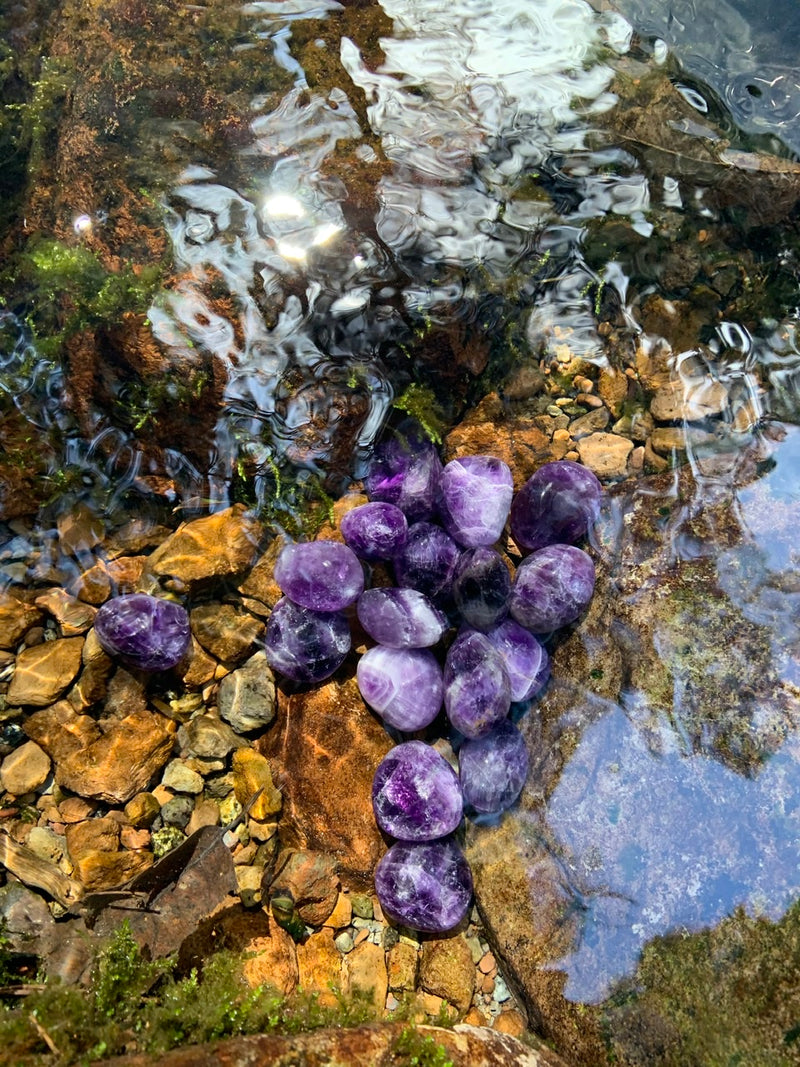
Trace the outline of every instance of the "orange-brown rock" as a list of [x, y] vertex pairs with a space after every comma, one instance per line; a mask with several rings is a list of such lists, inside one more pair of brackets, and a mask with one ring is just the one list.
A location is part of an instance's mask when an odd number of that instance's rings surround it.
[[311, 926], [321, 926], [330, 915], [337, 902], [340, 884], [333, 858], [324, 854], [307, 850], [292, 850], [279, 856], [275, 872], [262, 891], [262, 895], [269, 894], [270, 899], [276, 896], [289, 897], [301, 919]]
[[240, 663], [253, 649], [254, 644], [264, 631], [264, 623], [247, 612], [239, 611], [232, 604], [212, 602], [200, 605], [192, 610], [190, 615], [192, 632], [194, 636], [204, 649], [217, 659], [227, 663]]
[[14, 649], [28, 629], [42, 620], [43, 616], [41, 611], [35, 607], [7, 593], [0, 593], [0, 649]]
[[382, 1012], [385, 1006], [388, 989], [388, 980], [383, 947], [366, 940], [356, 946], [344, 957], [343, 976], [343, 988], [346, 993], [360, 992], [370, 995], [377, 1011]]
[[120, 824], [115, 820], [108, 817], [101, 817], [71, 824], [66, 827], [65, 833], [68, 853], [74, 865], [84, 856], [89, 853], [98, 851], [112, 853], [118, 851], [120, 836]]
[[53, 588], [36, 598], [35, 604], [55, 618], [61, 629], [62, 636], [69, 637], [84, 634], [92, 626], [96, 612], [95, 608], [76, 599], [60, 588]]
[[216, 949], [225, 949], [239, 954], [243, 960], [243, 974], [249, 985], [254, 988], [262, 984], [272, 987], [283, 995], [290, 995], [298, 986], [298, 968], [295, 944], [291, 936], [265, 911], [247, 911], [238, 904], [224, 907], [199, 928], [188, 940], [182, 952], [182, 963], [193, 965]]
[[255, 746], [269, 757], [283, 790], [282, 838], [287, 845], [317, 850], [335, 857], [340, 875], [354, 889], [371, 887], [372, 871], [386, 848], [372, 816], [371, 787], [375, 768], [392, 746], [391, 739], [363, 702], [353, 676], [338, 677], [311, 689], [288, 696], [279, 691], [279, 720]]
[[0, 763], [0, 788], [13, 795], [20, 796], [38, 789], [46, 780], [50, 772], [51, 762], [47, 754], [33, 741], [29, 741], [10, 752]]
[[145, 572], [160, 578], [171, 577], [189, 585], [201, 583], [210, 579], [220, 579], [234, 576], [246, 570], [254, 562], [263, 532], [261, 524], [247, 513], [243, 505], [237, 504], [230, 508], [192, 521], [181, 526], [155, 550], [148, 560]]
[[232, 758], [232, 767], [234, 790], [237, 800], [244, 806], [251, 802], [256, 793], [261, 791], [250, 807], [250, 817], [262, 822], [281, 811], [282, 796], [279, 790], [275, 787], [269, 762], [262, 754], [250, 748], [243, 747], [235, 751]]
[[305, 992], [318, 994], [320, 1004], [325, 1007], [336, 1007], [337, 999], [333, 991], [342, 987], [342, 957], [335, 945], [333, 930], [324, 928], [309, 937], [304, 943], [299, 943], [296, 947], [300, 988]]
[[10, 685], [7, 697], [9, 704], [45, 707], [60, 699], [77, 675], [81, 665], [81, 654], [84, 641], [80, 636], [50, 641], [25, 649], [18, 655], [15, 672]]
[[419, 970], [419, 985], [424, 990], [442, 998], [457, 1008], [462, 1013], [467, 1011], [471, 1003], [475, 982], [475, 967], [470, 949], [463, 935], [457, 935], [452, 937], [425, 941], [422, 947]]
[[394, 991], [413, 991], [416, 987], [419, 962], [419, 953], [416, 947], [406, 941], [399, 941], [391, 947], [387, 955], [388, 987]]
[[114, 670], [114, 661], [101, 647], [94, 630], [90, 630], [86, 637], [82, 652], [82, 660], [83, 668], [75, 684], [67, 697], [74, 708], [79, 711], [99, 701], [105, 696], [109, 679]]
[[278, 556], [287, 543], [287, 539], [279, 535], [271, 541], [246, 578], [238, 587], [243, 597], [263, 604], [266, 608], [271, 609], [283, 595], [281, 590], [273, 576], [274, 565]]
[[153, 865], [153, 854], [144, 850], [111, 852], [103, 850], [89, 850], [81, 855], [74, 867], [74, 874], [85, 888], [92, 891], [107, 890], [123, 885], [136, 875]]

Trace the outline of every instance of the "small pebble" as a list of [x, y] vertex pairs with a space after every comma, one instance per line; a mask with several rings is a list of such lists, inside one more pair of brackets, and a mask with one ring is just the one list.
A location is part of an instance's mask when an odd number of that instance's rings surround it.
[[494, 999], [499, 1003], [503, 1003], [511, 998], [511, 994], [502, 976], [498, 975], [494, 980]]
[[351, 933], [347, 931], [343, 931], [334, 938], [334, 943], [339, 952], [343, 954], [347, 954], [353, 949], [355, 942]]

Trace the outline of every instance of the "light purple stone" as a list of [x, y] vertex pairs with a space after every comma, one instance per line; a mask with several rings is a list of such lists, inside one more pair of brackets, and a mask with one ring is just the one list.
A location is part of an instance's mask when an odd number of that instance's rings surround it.
[[473, 455], [452, 460], [443, 468], [439, 492], [439, 511], [444, 528], [457, 542], [467, 547], [491, 546], [501, 535], [508, 516], [513, 494], [513, 480], [509, 466], [494, 456]]
[[442, 468], [441, 461], [432, 443], [426, 439], [417, 425], [407, 422], [397, 429], [396, 435], [376, 447], [371, 465], [364, 481], [366, 492], [371, 501], [382, 501], [396, 505], [405, 513], [410, 523], [431, 517], [435, 512], [437, 495]]
[[467, 631], [456, 638], [447, 653], [444, 671], [444, 702], [448, 717], [453, 727], [468, 738], [476, 738], [484, 735], [505, 718], [509, 711], [511, 699], [509, 677], [502, 657], [483, 635], [474, 631]]
[[350, 628], [347, 619], [341, 614], [315, 612], [296, 604], [284, 596], [274, 607], [267, 623], [265, 639], [265, 650], [268, 663], [272, 669], [298, 682], [313, 683], [323, 680], [333, 674], [343, 662], [351, 646]]
[[602, 487], [594, 473], [582, 465], [565, 460], [546, 463], [532, 475], [514, 497], [510, 515], [510, 529], [513, 539], [520, 548], [534, 550], [555, 543], [572, 544], [584, 537], [599, 515]]
[[416, 589], [435, 601], [445, 599], [451, 592], [453, 575], [460, 555], [459, 545], [439, 526], [425, 522], [417, 522], [410, 527], [406, 544], [394, 558], [393, 565], [398, 586]]
[[353, 509], [342, 518], [340, 526], [341, 532], [347, 544], [359, 558], [369, 561], [389, 560], [406, 542], [408, 526], [405, 514], [395, 505], [379, 501], [375, 501]]
[[465, 741], [459, 749], [459, 775], [463, 792], [464, 804], [480, 813], [499, 813], [512, 805], [520, 794], [527, 778], [529, 767], [529, 758], [526, 745], [517, 727], [506, 719], [483, 738]]
[[547, 651], [535, 636], [513, 619], [508, 618], [486, 632], [485, 636], [502, 657], [509, 675], [512, 701], [517, 702], [529, 700], [536, 696], [548, 681], [550, 674], [550, 661]]
[[363, 628], [377, 643], [393, 648], [420, 648], [432, 646], [442, 637], [447, 628], [447, 618], [424, 594], [412, 589], [374, 588], [363, 592], [357, 603], [357, 614]]
[[581, 616], [590, 603], [595, 583], [595, 569], [592, 559], [582, 550], [574, 546], [557, 544], [545, 547], [531, 554], [517, 568], [510, 601], [510, 613], [515, 620], [534, 633], [547, 633], [572, 623]]
[[391, 726], [404, 732], [413, 732], [429, 725], [437, 715], [442, 705], [443, 685], [441, 668], [432, 653], [425, 649], [395, 649], [379, 645], [367, 651], [360, 659], [357, 668], [357, 683], [365, 702]]
[[507, 614], [511, 587], [511, 577], [508, 567], [501, 556], [491, 548], [479, 547], [463, 552], [454, 572], [452, 591], [455, 604], [464, 622], [479, 630], [486, 631]]
[[364, 589], [364, 573], [361, 563], [350, 548], [339, 542], [328, 540], [288, 544], [280, 553], [274, 567], [274, 578], [285, 595], [299, 606], [318, 612], [333, 612], [341, 610], [356, 600]]
[[444, 837], [453, 832], [461, 822], [463, 807], [461, 788], [458, 777], [448, 762], [432, 747], [420, 741], [413, 740], [398, 745], [387, 754], [378, 766], [373, 780], [372, 801], [376, 820], [380, 829], [391, 836], [403, 841], [428, 841]]
[[467, 861], [452, 837], [430, 842], [399, 842], [391, 847], [377, 865], [375, 873], [375, 890], [383, 912], [394, 923], [425, 933], [444, 933], [459, 925], [467, 915], [472, 899], [472, 877]]
[[118, 659], [128, 667], [150, 672], [162, 671], [172, 668], [181, 660], [189, 649], [191, 637], [189, 616], [185, 609], [175, 602], [141, 593], [120, 595], [108, 601], [98, 610], [94, 623], [95, 633], [102, 648], [110, 655]]

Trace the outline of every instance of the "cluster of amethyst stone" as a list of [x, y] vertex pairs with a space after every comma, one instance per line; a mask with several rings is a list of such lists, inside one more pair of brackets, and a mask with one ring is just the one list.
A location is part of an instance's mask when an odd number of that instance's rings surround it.
[[[590, 470], [566, 460], [542, 466], [514, 497], [509, 466], [491, 455], [465, 456], [443, 466], [433, 445], [412, 431], [392, 438], [378, 449], [364, 484], [370, 502], [347, 513], [340, 526], [345, 542], [321, 541], [288, 545], [277, 559], [274, 574], [283, 594], [267, 624], [266, 651], [271, 668], [300, 683], [316, 683], [332, 675], [352, 646], [347, 609], [354, 605], [360, 625], [377, 644], [360, 657], [356, 676], [362, 697], [392, 730], [408, 735], [429, 727], [444, 706], [458, 753], [458, 774], [435, 749], [416, 739], [399, 743], [378, 766], [373, 783], [373, 807], [379, 828], [396, 840], [376, 867], [375, 882], [380, 905], [391, 920], [420, 931], [442, 933], [460, 924], [469, 907], [473, 886], [468, 864], [453, 836], [465, 812], [497, 814], [515, 802], [529, 773], [526, 745], [509, 712], [538, 695], [549, 677], [549, 659], [541, 639], [578, 619], [588, 606], [595, 585], [593, 560], [576, 545], [597, 517], [602, 487]], [[510, 559], [495, 548], [508, 522], [516, 547], [528, 553], [513, 573]], [[390, 565], [397, 586], [364, 588], [370, 563]], [[454, 627], [457, 631], [441, 663], [431, 649]]]

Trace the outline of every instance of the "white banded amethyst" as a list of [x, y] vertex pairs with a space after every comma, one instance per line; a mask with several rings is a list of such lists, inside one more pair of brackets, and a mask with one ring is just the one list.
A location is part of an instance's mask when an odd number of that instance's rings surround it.
[[504, 559], [494, 549], [479, 547], [463, 552], [455, 569], [452, 588], [453, 600], [464, 622], [479, 630], [486, 631], [507, 614], [511, 585], [511, 575]]
[[547, 546], [531, 554], [517, 568], [510, 601], [510, 613], [516, 621], [533, 633], [547, 633], [572, 623], [580, 617], [589, 605], [595, 585], [595, 570], [593, 562], [586, 552], [574, 546], [558, 544]]
[[403, 841], [428, 841], [447, 836], [459, 826], [463, 812], [462, 794], [458, 776], [448, 762], [432, 747], [420, 741], [413, 740], [395, 746], [380, 763], [373, 779], [372, 800], [376, 821], [380, 829], [389, 835]]
[[179, 603], [142, 593], [132, 593], [115, 597], [101, 606], [94, 620], [95, 633], [102, 648], [110, 655], [129, 667], [149, 672], [163, 671], [174, 667], [187, 653], [191, 639], [190, 623], [188, 613]]
[[329, 540], [288, 544], [280, 553], [274, 567], [274, 578], [284, 594], [297, 605], [318, 612], [334, 612], [342, 609], [355, 601], [364, 589], [364, 575], [362, 565], [352, 550], [342, 543]]
[[512, 805], [520, 794], [527, 778], [529, 767], [529, 756], [524, 740], [516, 726], [508, 720], [504, 720], [484, 737], [465, 741], [459, 749], [459, 774], [465, 806], [481, 813], [499, 813]]
[[599, 515], [602, 492], [601, 484], [592, 471], [581, 465], [565, 459], [545, 464], [536, 471], [515, 495], [510, 511], [510, 532], [517, 545], [522, 549], [533, 550], [555, 543], [572, 544], [584, 537]]
[[390, 921], [420, 932], [439, 934], [448, 932], [460, 924], [467, 915], [472, 898], [472, 876], [467, 862], [459, 847], [451, 837], [429, 842], [399, 842], [392, 846], [377, 865], [375, 873], [375, 890], [383, 911]]
[[484, 455], [470, 455], [450, 461], [443, 469], [439, 491], [439, 513], [445, 529], [458, 543], [467, 547], [491, 546], [501, 535], [508, 516], [513, 494], [513, 479], [509, 468], [500, 458]]
[[358, 618], [364, 630], [378, 643], [393, 648], [420, 648], [432, 646], [442, 637], [447, 628], [447, 618], [424, 594], [412, 589], [376, 588], [367, 590], [360, 596], [357, 605]]
[[365, 702], [391, 726], [404, 732], [413, 732], [426, 727], [434, 720], [442, 705], [443, 685], [441, 668], [432, 653], [426, 649], [395, 649], [379, 645], [367, 651], [360, 659], [357, 668], [357, 683]]
[[450, 595], [454, 571], [461, 552], [454, 540], [439, 526], [426, 522], [417, 522], [409, 528], [406, 544], [394, 558], [393, 563], [396, 579], [399, 586], [416, 589], [435, 601], [445, 599]]
[[448, 717], [453, 727], [468, 738], [476, 738], [484, 735], [505, 718], [509, 711], [511, 699], [509, 677], [502, 657], [483, 635], [474, 631], [467, 631], [456, 638], [447, 653], [444, 670], [444, 702]]
[[369, 561], [388, 560], [406, 543], [408, 526], [405, 514], [395, 505], [378, 500], [352, 509], [342, 518], [340, 526], [341, 532], [347, 544], [359, 558]]
[[303, 607], [284, 597], [274, 606], [267, 623], [265, 638], [265, 652], [270, 668], [295, 681], [303, 683], [316, 683], [332, 675], [344, 661], [351, 646], [351, 636], [348, 621], [343, 615], [333, 612], [315, 612]]
[[366, 492], [371, 501], [382, 501], [396, 505], [405, 513], [409, 522], [426, 519], [434, 514], [442, 467], [437, 451], [431, 442], [423, 437], [420, 428], [411, 423], [404, 423], [396, 432], [395, 436], [377, 446], [368, 472], [364, 480]]
[[550, 663], [549, 656], [545, 648], [535, 636], [513, 619], [507, 618], [484, 633], [487, 638], [503, 658], [509, 676], [512, 702], [517, 702], [529, 700], [536, 696], [546, 684], [550, 675]]

